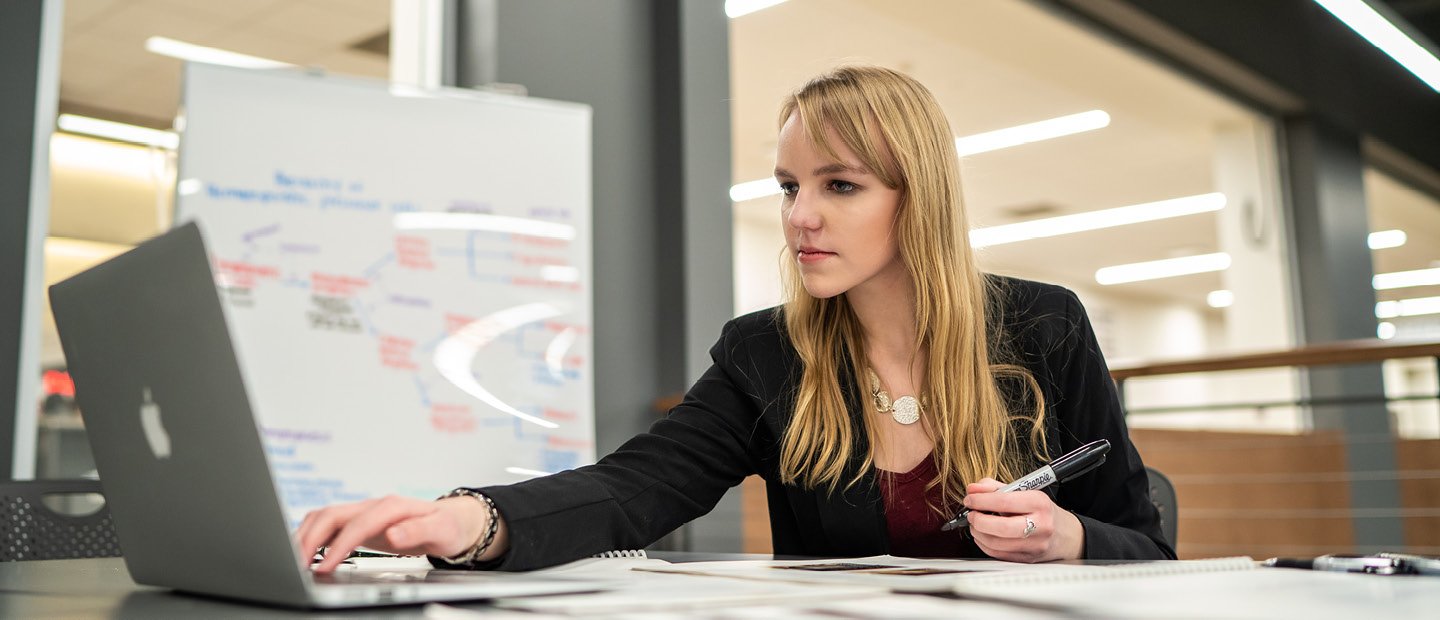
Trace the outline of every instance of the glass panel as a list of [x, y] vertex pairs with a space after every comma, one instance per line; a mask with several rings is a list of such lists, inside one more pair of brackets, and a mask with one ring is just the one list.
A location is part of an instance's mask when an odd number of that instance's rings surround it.
[[[246, 62], [271, 61], [339, 73], [384, 78], [389, 74], [388, 41], [391, 9], [389, 0], [307, 0], [279, 3], [234, 2], [229, 0], [198, 0], [186, 2], [118, 2], [111, 0], [70, 0], [65, 3], [59, 127], [51, 142], [52, 199], [44, 269], [46, 286], [96, 264], [170, 227], [175, 186], [173, 120], [177, 114], [182, 62], [176, 56], [228, 62], [243, 54]], [[42, 390], [36, 445], [35, 478], [70, 478], [96, 475], [48, 304], [43, 328], [41, 360]], [[119, 126], [91, 123], [87, 119], [106, 121]]]

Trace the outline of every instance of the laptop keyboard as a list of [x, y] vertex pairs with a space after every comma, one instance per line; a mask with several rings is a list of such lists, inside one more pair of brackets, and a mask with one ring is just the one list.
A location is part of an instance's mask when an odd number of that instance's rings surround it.
[[343, 570], [325, 574], [312, 574], [316, 584], [341, 584], [345, 585], [368, 584], [387, 584], [458, 583], [495, 582], [514, 578], [514, 575], [469, 571], [436, 570], [422, 571], [368, 571]]

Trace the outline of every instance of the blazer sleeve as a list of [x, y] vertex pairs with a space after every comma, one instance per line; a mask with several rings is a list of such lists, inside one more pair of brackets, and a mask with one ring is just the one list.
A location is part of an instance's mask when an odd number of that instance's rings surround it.
[[1058, 416], [1058, 437], [1049, 442], [1063, 454], [1089, 441], [1108, 439], [1112, 447], [1103, 466], [1092, 472], [1062, 485], [1057, 493], [1057, 503], [1078, 516], [1085, 533], [1084, 559], [1175, 559], [1175, 551], [1163, 538], [1158, 511], [1150, 500], [1148, 477], [1142, 461], [1130, 439], [1116, 390], [1085, 310], [1073, 292], [1064, 289], [1067, 336], [1055, 352], [1060, 358], [1051, 361], [1060, 389], [1052, 413]]
[[756, 470], [748, 447], [759, 416], [750, 379], [734, 359], [743, 356], [747, 346], [739, 321], [731, 320], [710, 352], [713, 364], [666, 417], [595, 464], [511, 485], [477, 488], [493, 500], [509, 530], [509, 550], [499, 561], [483, 568], [514, 571], [541, 568], [615, 549], [640, 549], [682, 525], [709, 512], [726, 492]]

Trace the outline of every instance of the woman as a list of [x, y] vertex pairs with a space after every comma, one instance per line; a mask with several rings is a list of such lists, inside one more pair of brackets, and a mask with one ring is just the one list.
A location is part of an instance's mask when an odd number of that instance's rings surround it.
[[[459, 490], [435, 502], [393, 497], [322, 509], [308, 515], [297, 533], [300, 549], [331, 548], [316, 570], [331, 571], [357, 544], [402, 553], [428, 553], [437, 565], [522, 570], [556, 564], [612, 549], [642, 547], [711, 509], [726, 490], [755, 472], [765, 477], [775, 553], [820, 556], [904, 555], [938, 557], [988, 557], [1025, 562], [1083, 558], [1173, 559], [1175, 553], [1163, 540], [1142, 464], [1128, 437], [1115, 392], [1085, 313], [1073, 293], [1058, 287], [980, 274], [969, 246], [952, 131], [930, 92], [910, 77], [879, 67], [850, 67], [817, 77], [782, 105], [776, 175], [784, 193], [780, 208], [787, 241], [788, 300], [785, 306], [740, 317], [727, 323], [711, 353], [714, 363], [666, 418], [592, 466], [511, 485]], [[1103, 467], [1059, 488], [998, 494], [991, 492], [1053, 457], [1098, 438], [1115, 446]], [[968, 533], [941, 532], [940, 525], [963, 507], [972, 508]]]

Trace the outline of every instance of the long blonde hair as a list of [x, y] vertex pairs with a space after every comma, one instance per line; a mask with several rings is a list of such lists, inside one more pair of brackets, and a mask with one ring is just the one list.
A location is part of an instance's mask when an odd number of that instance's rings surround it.
[[[780, 125], [796, 113], [812, 143], [837, 161], [841, 159], [825, 137], [828, 128], [887, 186], [902, 191], [894, 228], [900, 255], [915, 289], [915, 350], [928, 345], [922, 394], [939, 476], [926, 488], [941, 487], [942, 504], [953, 507], [963, 497], [965, 484], [989, 476], [1005, 481], [1023, 474], [1044, 449], [1044, 398], [1034, 377], [1020, 366], [995, 362], [1003, 350], [997, 291], [990, 290], [972, 255], [960, 190], [958, 157], [948, 121], [929, 91], [911, 77], [880, 67], [844, 67], [810, 81], [782, 103]], [[879, 419], [867, 385], [865, 344], [860, 325], [844, 294], [822, 300], [808, 295], [791, 259], [785, 269], [787, 298], [784, 315], [789, 338], [804, 363], [792, 418], [782, 440], [780, 473], [783, 483], [834, 490], [862, 439], [877, 437]], [[841, 382], [848, 379], [859, 398], [866, 438], [855, 436]], [[1005, 378], [1017, 380], [1029, 390], [1030, 398], [1009, 404], [996, 383]], [[875, 442], [867, 442], [871, 448], [846, 486], [859, 482], [874, 464]], [[1015, 436], [1028, 425], [1030, 450]]]

